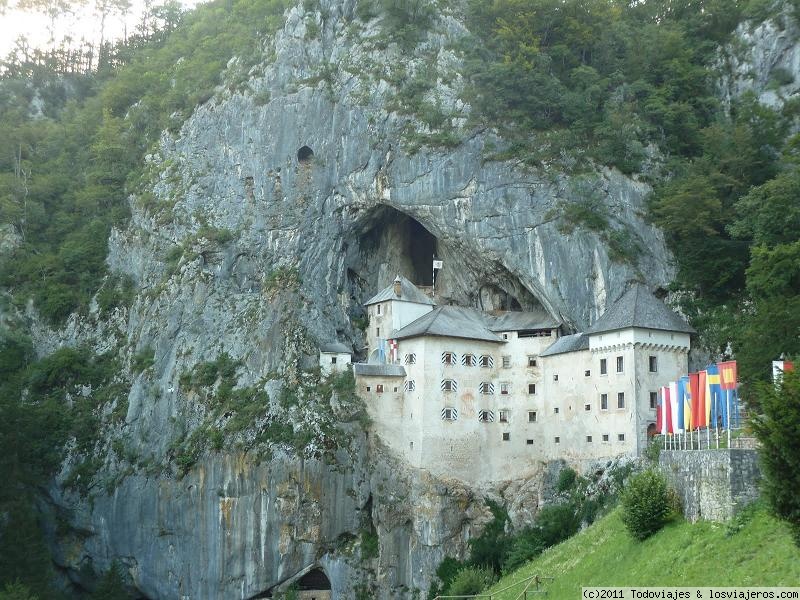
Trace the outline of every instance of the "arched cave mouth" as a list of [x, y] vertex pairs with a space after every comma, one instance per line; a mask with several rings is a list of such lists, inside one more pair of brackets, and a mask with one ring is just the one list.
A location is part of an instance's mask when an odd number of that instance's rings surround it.
[[452, 304], [477, 308], [488, 312], [503, 311], [539, 311], [546, 313], [543, 305], [527, 287], [496, 258], [483, 251], [466, 237], [453, 241], [440, 239], [425, 225], [410, 215], [387, 205], [380, 205], [366, 212], [347, 236], [345, 263], [353, 316], [360, 316], [361, 305], [373, 295], [391, 284], [396, 275], [400, 274], [422, 288], [429, 288], [433, 283], [433, 257], [443, 261], [443, 269], [436, 271], [435, 288], [435, 301], [439, 304]]

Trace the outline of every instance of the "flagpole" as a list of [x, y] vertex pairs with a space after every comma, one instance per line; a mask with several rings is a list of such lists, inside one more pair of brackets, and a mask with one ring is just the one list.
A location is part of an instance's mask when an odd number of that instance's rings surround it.
[[436, 271], [435, 264], [435, 254], [433, 254], [432, 257], [432, 295], [435, 302], [435, 269]]
[[731, 390], [726, 390], [727, 415], [727, 422], [728, 428], [727, 433], [728, 449], [732, 448], [731, 447]]

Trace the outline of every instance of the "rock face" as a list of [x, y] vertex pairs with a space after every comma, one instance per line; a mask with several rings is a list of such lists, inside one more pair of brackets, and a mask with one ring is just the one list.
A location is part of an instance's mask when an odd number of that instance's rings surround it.
[[[58, 343], [90, 343], [100, 350], [113, 338], [129, 366], [136, 354], [152, 353], [153, 365], [141, 373], [126, 371], [132, 382], [124, 422], [106, 434], [96, 448], [105, 461], [89, 502], [53, 483], [48, 510], [70, 522], [73, 533], [53, 535], [58, 559], [74, 578], [86, 560], [103, 570], [116, 557], [127, 567], [138, 590], [150, 599], [250, 598], [286, 583], [309, 566], [323, 566], [337, 597], [403, 598], [426, 593], [434, 569], [445, 555], [464, 556], [467, 541], [489, 518], [482, 496], [503, 490], [473, 490], [405, 468], [360, 430], [326, 462], [317, 451], [279, 447], [270, 458], [240, 452], [227, 440], [215, 453], [206, 448], [183, 478], [175, 472], [175, 447], [213, 414], [182, 379], [200, 361], [213, 361], [224, 352], [239, 362], [236, 385], [268, 391], [270, 411], [316, 359], [317, 345], [339, 339], [359, 349], [364, 337], [354, 321], [363, 315], [361, 303], [400, 272], [421, 285], [430, 284], [432, 254], [445, 261], [435, 284], [442, 300], [483, 307], [543, 307], [570, 327], [586, 327], [636, 279], [654, 288], [667, 285], [673, 275], [661, 234], [642, 219], [648, 186], [610, 170], [575, 177], [554, 168], [530, 170], [512, 161], [485, 160], [503, 142], [490, 131], [467, 129], [468, 107], [459, 98], [458, 58], [451, 44], [466, 32], [454, 15], [441, 15], [433, 32], [411, 52], [381, 38], [379, 18], [363, 23], [354, 14], [354, 1], [321, 0], [311, 12], [299, 6], [287, 11], [286, 25], [265, 47], [265, 63], [250, 72], [246, 92], [231, 93], [225, 88], [188, 118], [178, 136], [165, 135], [148, 162], [152, 178], [148, 199], [132, 198], [133, 216], [127, 230], [112, 232], [109, 261], [114, 271], [131, 275], [140, 290], [128, 313], [114, 315], [114, 327], [73, 323], [64, 332], [36, 335], [41, 350]], [[397, 109], [399, 68], [418, 77], [426, 64], [440, 79], [434, 99], [446, 113], [458, 141], [445, 148], [417, 143], [433, 130], [409, 111]], [[612, 226], [633, 241], [637, 252], [623, 261], [612, 260], [606, 242], [595, 233], [563, 225], [563, 206], [593, 198], [608, 206]], [[313, 407], [303, 405], [279, 413], [289, 428], [319, 421]], [[540, 498], [542, 483], [517, 482], [505, 488], [516, 497]], [[377, 557], [364, 549], [373, 530], [380, 541]], [[528, 520], [536, 507], [515, 505], [513, 512]], [[124, 444], [126, 459], [108, 448]]]

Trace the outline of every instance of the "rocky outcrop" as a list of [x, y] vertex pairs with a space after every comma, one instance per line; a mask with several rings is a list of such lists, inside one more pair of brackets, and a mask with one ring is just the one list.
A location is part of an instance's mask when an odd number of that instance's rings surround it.
[[[433, 252], [445, 262], [436, 282], [440, 300], [484, 307], [543, 307], [570, 327], [585, 328], [636, 279], [655, 289], [670, 282], [672, 272], [661, 234], [642, 218], [648, 185], [609, 169], [574, 177], [558, 165], [536, 170], [488, 156], [504, 142], [491, 131], [468, 128], [453, 42], [467, 33], [454, 14], [441, 14], [435, 30], [411, 52], [387, 40], [377, 18], [362, 23], [354, 13], [354, 1], [323, 0], [289, 9], [284, 29], [265, 43], [265, 63], [249, 72], [247, 86], [224, 86], [186, 121], [178, 135], [165, 135], [147, 162], [152, 182], [132, 201], [132, 217], [127, 229], [111, 233], [109, 260], [113, 270], [133, 277], [139, 292], [131, 309], [106, 320], [73, 318], [64, 332], [37, 331], [38, 350], [81, 342], [106, 352], [111, 344], [123, 359], [131, 393], [108, 410], [123, 410], [124, 420], [107, 430], [95, 449], [105, 462], [89, 488], [90, 500], [60, 486], [79, 457], [71, 457], [49, 495], [47, 510], [70, 527], [52, 532], [58, 561], [76, 579], [86, 561], [102, 570], [116, 557], [126, 566], [138, 591], [152, 599], [249, 598], [285, 584], [312, 564], [324, 568], [338, 598], [353, 598], [359, 589], [379, 598], [403, 598], [426, 592], [435, 567], [445, 555], [464, 556], [467, 541], [489, 519], [482, 494], [503, 494], [504, 490], [474, 490], [406, 468], [356, 425], [348, 442], [329, 452], [330, 398], [286, 403], [281, 399], [302, 383], [321, 343], [337, 340], [362, 347], [361, 302], [399, 273], [427, 285]], [[223, 431], [236, 410], [219, 415], [213, 402], [220, 380], [207, 398], [187, 383], [197, 363], [217, 360], [222, 354], [237, 362], [234, 386], [267, 395], [253, 426], [271, 423], [291, 432], [310, 432], [305, 448], [274, 442], [270, 455], [258, 456], [247, 431], [200, 449], [182, 477], [177, 453], [200, 427]], [[399, 103], [404, 83], [428, 65], [440, 79], [434, 100], [446, 115], [451, 138], [446, 147], [433, 144], [431, 125]], [[630, 241], [629, 256], [613, 255], [601, 235], [563, 221], [564, 206], [597, 198], [607, 207], [611, 227]], [[531, 518], [546, 486], [538, 481], [508, 485], [520, 521]], [[363, 553], [363, 538], [375, 532], [380, 543], [377, 555]], [[151, 358], [141, 373], [131, 367], [140, 354]]]

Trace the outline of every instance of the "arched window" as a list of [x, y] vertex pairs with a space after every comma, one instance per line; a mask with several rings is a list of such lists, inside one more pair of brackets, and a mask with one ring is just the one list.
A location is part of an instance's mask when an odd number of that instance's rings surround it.
[[311, 161], [314, 155], [313, 150], [308, 146], [303, 146], [297, 151], [297, 156], [298, 162], [303, 163], [307, 163]]

